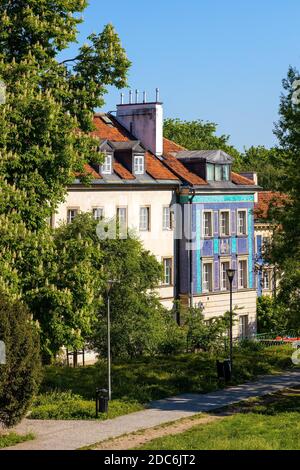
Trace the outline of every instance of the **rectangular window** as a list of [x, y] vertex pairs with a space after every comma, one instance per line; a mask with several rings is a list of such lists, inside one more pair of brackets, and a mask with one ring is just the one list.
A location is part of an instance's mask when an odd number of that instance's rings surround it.
[[203, 291], [206, 292], [212, 292], [213, 288], [213, 284], [212, 267], [212, 263], [203, 263]]
[[206, 167], [207, 175], [207, 181], [214, 181], [214, 165], [208, 163]]
[[247, 260], [239, 260], [238, 263], [238, 287], [244, 289], [242, 288], [247, 288]]
[[239, 335], [240, 339], [243, 339], [247, 337], [248, 335], [248, 315], [243, 315], [239, 316]]
[[137, 174], [144, 174], [144, 156], [142, 155], [135, 155], [134, 158], [134, 173]]
[[230, 262], [228, 261], [224, 262], [221, 262], [221, 290], [229, 290], [229, 282], [227, 274], [227, 271], [230, 267]]
[[122, 231], [126, 231], [127, 229], [127, 208], [125, 207], [117, 207], [117, 222], [120, 230]]
[[142, 231], [149, 231], [150, 229], [150, 208], [145, 206], [141, 207], [140, 208], [139, 227], [139, 230]]
[[165, 258], [163, 261], [164, 279], [163, 284], [166, 285], [172, 285], [172, 275], [173, 277], [172, 268], [172, 258]]
[[238, 210], [237, 213], [237, 234], [240, 235], [247, 235], [247, 211], [245, 210]]
[[79, 211], [77, 210], [79, 209], [68, 209], [67, 212], [67, 222], [68, 224], [72, 223], [74, 219], [77, 215]]
[[96, 207], [98, 208], [93, 208], [92, 210], [94, 219], [97, 220], [102, 220], [104, 217], [104, 209], [101, 207]]
[[224, 181], [229, 181], [230, 172], [229, 167], [230, 169], [229, 165], [223, 165], [223, 167], [222, 176]]
[[228, 211], [221, 211], [220, 214], [220, 236], [229, 236], [230, 234], [230, 212]]
[[101, 170], [102, 174], [111, 174], [112, 172], [112, 155], [109, 155], [109, 154], [105, 156], [105, 159]]
[[172, 230], [172, 215], [171, 210], [169, 206], [165, 206], [164, 208], [163, 206], [163, 230]]
[[222, 165], [215, 165], [215, 181], [222, 181], [222, 175], [223, 177], [222, 172], [223, 174], [222, 169]]
[[212, 237], [213, 233], [213, 227], [212, 225], [213, 221], [212, 212], [208, 211], [204, 211], [203, 214], [203, 221], [204, 237]]
[[262, 288], [265, 290], [270, 290], [270, 271], [266, 270], [263, 271], [262, 280]]

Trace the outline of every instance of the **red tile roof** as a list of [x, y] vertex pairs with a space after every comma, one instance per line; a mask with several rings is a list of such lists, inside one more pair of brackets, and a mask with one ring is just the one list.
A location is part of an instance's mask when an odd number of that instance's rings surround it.
[[[103, 114], [96, 114], [94, 118], [94, 122], [96, 129], [92, 133], [92, 137], [97, 137], [103, 140], [106, 139], [115, 142], [135, 140], [135, 139], [126, 129], [122, 127], [114, 117], [110, 115], [109, 118], [112, 124], [109, 124], [102, 119]], [[153, 178], [159, 180], [167, 180], [178, 181], [178, 177], [172, 172], [155, 156], [149, 152], [146, 152], [146, 172]], [[123, 179], [136, 179], [119, 161], [114, 164], [114, 171]]]
[[116, 174], [121, 178], [125, 180], [134, 180], [135, 178], [135, 176], [122, 165], [118, 162], [115, 161], [113, 165], [113, 168]]
[[255, 185], [255, 183], [254, 181], [247, 178], [237, 173], [233, 172], [231, 172], [231, 178], [232, 182], [238, 185]]
[[[85, 175], [90, 175], [95, 179], [102, 179], [102, 176], [97, 172], [88, 164], [84, 164], [84, 169]], [[75, 176], [83, 176], [78, 173], [75, 173]]]
[[[166, 180], [177, 181], [180, 179], [186, 182], [190, 185], [208, 185], [206, 181], [195, 173], [191, 171], [180, 161], [176, 157], [176, 153], [186, 149], [174, 142], [164, 138], [163, 145], [163, 159], [161, 160], [148, 151], [145, 153], [146, 159], [146, 172], [153, 178], [157, 180]], [[94, 115], [94, 121], [95, 129], [91, 135], [102, 140], [108, 140], [114, 142], [121, 142], [135, 140], [135, 137], [130, 134], [122, 125], [120, 125], [114, 116], [100, 113]], [[135, 176], [128, 170], [125, 167], [119, 160], [114, 163], [114, 171], [119, 177], [125, 180], [134, 180]], [[232, 171], [232, 182], [238, 185], [255, 185], [253, 181]], [[86, 172], [91, 174], [95, 178], [102, 178], [91, 166], [85, 165]], [[106, 120], [109, 118], [110, 122]]]
[[287, 195], [277, 192], [266, 191], [258, 193], [258, 201], [255, 205], [254, 212], [255, 220], [264, 219], [268, 220], [269, 216], [269, 209], [272, 207], [281, 207], [285, 204], [283, 203], [288, 199]]
[[164, 162], [177, 176], [184, 180], [188, 183], [192, 185], [207, 185], [207, 182], [200, 177], [194, 173], [189, 171], [182, 162], [179, 161], [174, 154], [184, 149], [185, 148], [165, 138], [164, 139], [164, 149], [163, 147]]

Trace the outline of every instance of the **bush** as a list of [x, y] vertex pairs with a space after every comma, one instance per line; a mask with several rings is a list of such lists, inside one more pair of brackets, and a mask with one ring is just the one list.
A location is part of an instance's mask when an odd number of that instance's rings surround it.
[[258, 333], [269, 333], [273, 332], [279, 334], [286, 329], [287, 325], [287, 318], [284, 311], [283, 307], [276, 303], [276, 299], [271, 297], [266, 296], [262, 296], [257, 299], [257, 325]]
[[[32, 411], [29, 417], [31, 419], [54, 419], [58, 420], [81, 419], [95, 419], [95, 401], [83, 399], [83, 397], [70, 391], [61, 392], [57, 391], [53, 391], [39, 396], [34, 401]], [[142, 409], [142, 407], [137, 401], [128, 401], [112, 400], [109, 405], [109, 411], [107, 414], [103, 413], [98, 414], [100, 420], [117, 417], [117, 416], [130, 413]]]
[[0, 294], [0, 340], [4, 341], [6, 348], [6, 365], [0, 365], [0, 422], [5, 426], [9, 427], [18, 423], [26, 413], [30, 405], [33, 396], [37, 392], [41, 377], [40, 368], [39, 338], [36, 326], [31, 322], [28, 310], [20, 301], [10, 301], [6, 295]]

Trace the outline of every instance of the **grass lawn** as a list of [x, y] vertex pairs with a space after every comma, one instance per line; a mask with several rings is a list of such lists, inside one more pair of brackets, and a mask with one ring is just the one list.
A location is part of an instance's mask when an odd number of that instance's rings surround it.
[[33, 438], [35, 437], [31, 434], [23, 435], [19, 435], [15, 433], [1, 434], [0, 432], [0, 449], [18, 444], [19, 443], [31, 440], [35, 439]]
[[264, 397], [249, 401], [243, 404], [229, 408], [233, 415], [212, 423], [193, 427], [184, 433], [153, 440], [138, 449], [161, 450], [300, 450], [300, 388], [288, 390]]
[[[185, 392], [204, 393], [220, 388], [221, 384], [217, 380], [215, 363], [216, 357], [207, 353], [185, 354], [176, 356], [152, 357], [123, 361], [114, 361], [112, 371], [112, 385], [113, 399], [110, 403], [108, 416], [103, 414], [99, 419], [104, 419], [118, 416], [142, 409], [150, 401]], [[50, 366], [45, 367], [45, 373], [39, 396], [35, 400], [30, 418], [35, 419], [95, 419], [94, 395], [96, 387], [105, 388], [106, 380], [106, 365], [104, 361], [100, 361], [96, 365], [92, 366], [73, 368]], [[247, 348], [235, 350], [235, 379], [233, 383], [241, 383], [261, 374], [275, 373], [292, 365], [291, 360], [291, 346], [278, 346], [266, 348], [256, 351]]]

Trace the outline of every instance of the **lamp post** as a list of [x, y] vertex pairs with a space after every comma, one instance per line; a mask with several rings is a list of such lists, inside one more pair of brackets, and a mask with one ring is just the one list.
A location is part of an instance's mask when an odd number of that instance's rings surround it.
[[110, 311], [110, 294], [113, 284], [117, 282], [119, 282], [115, 280], [108, 280], [107, 283], [107, 372], [108, 394], [108, 399], [111, 400], [111, 330]]
[[233, 346], [233, 340], [232, 336], [233, 336], [232, 332], [233, 328], [233, 317], [232, 298], [232, 285], [236, 270], [234, 269], [227, 269], [226, 271], [229, 282], [230, 288], [230, 362], [231, 374], [232, 376], [233, 368], [233, 356], [232, 352]]

